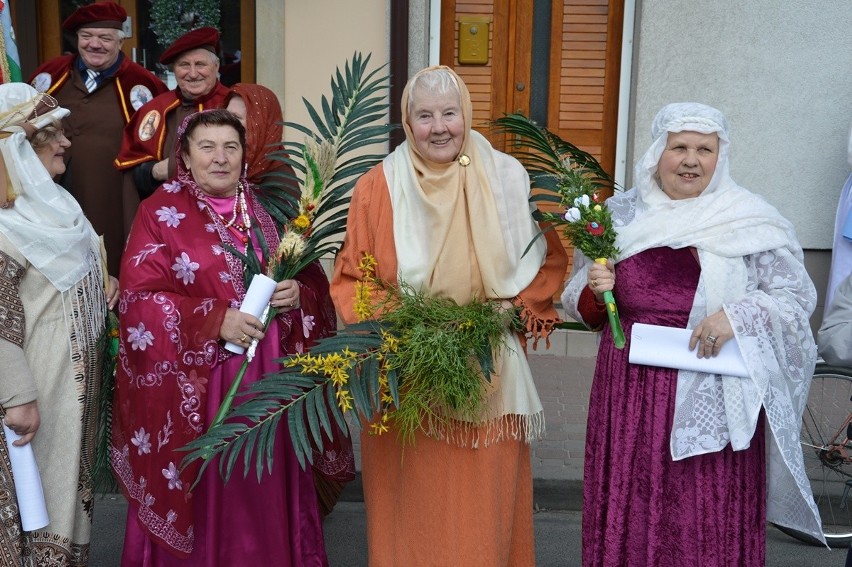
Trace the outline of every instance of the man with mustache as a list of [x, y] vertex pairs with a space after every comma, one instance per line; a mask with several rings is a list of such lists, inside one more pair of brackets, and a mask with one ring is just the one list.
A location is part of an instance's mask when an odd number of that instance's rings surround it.
[[125, 127], [121, 150], [114, 163], [119, 170], [125, 171], [125, 188], [134, 187], [140, 200], [151, 195], [160, 184], [175, 175], [175, 167], [173, 155], [177, 129], [187, 115], [203, 110], [222, 107], [229, 90], [218, 80], [219, 62], [219, 31], [211, 27], [205, 27], [188, 32], [176, 40], [161, 56], [159, 62], [165, 65], [172, 65], [177, 83], [177, 88], [160, 95], [141, 107], [130, 124]]
[[36, 70], [30, 80], [32, 86], [55, 97], [62, 106], [72, 112], [62, 122], [65, 135], [72, 143], [65, 153], [66, 170], [57, 181], [74, 196], [98, 233], [104, 235], [110, 273], [118, 274], [119, 262], [126, 235], [138, 204], [138, 197], [133, 193], [128, 197], [122, 193], [122, 175], [111, 166], [121, 142], [124, 129], [137, 109], [155, 96], [167, 91], [167, 87], [153, 74], [124, 55], [121, 50], [125, 35], [121, 27], [127, 16], [125, 9], [115, 2], [100, 2], [80, 7], [63, 22], [63, 28], [77, 35], [78, 55], [63, 55], [47, 61]]

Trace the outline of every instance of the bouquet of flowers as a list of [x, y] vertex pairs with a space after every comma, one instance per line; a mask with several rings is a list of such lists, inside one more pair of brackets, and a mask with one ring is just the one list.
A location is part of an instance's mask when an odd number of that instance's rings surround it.
[[362, 320], [315, 344], [310, 353], [294, 355], [284, 360], [282, 371], [267, 376], [247, 389], [248, 399], [233, 410], [232, 420], [211, 428], [205, 436], [187, 445], [189, 461], [220, 455], [220, 472], [227, 481], [240, 453], [244, 453], [244, 474], [247, 474], [253, 452], [258, 479], [265, 467], [272, 468], [271, 454], [277, 424], [286, 415], [295, 452], [303, 469], [312, 459], [312, 443], [322, 450], [324, 435], [330, 435], [332, 418], [344, 432], [349, 431], [343, 413], [351, 412], [361, 419], [371, 420], [370, 433], [380, 435], [395, 427], [403, 442], [412, 443], [417, 430], [439, 437], [450, 419], [477, 422], [484, 418], [484, 403], [488, 382], [493, 371], [493, 357], [515, 315], [492, 301], [474, 301], [462, 307], [448, 299], [427, 297], [403, 283], [393, 287], [374, 278], [376, 259], [365, 253], [360, 264], [363, 277], [356, 285], [355, 311]]
[[[510, 114], [494, 121], [494, 127], [513, 136], [514, 148], [512, 152], [528, 170], [534, 191], [530, 201], [556, 207], [556, 211], [538, 211], [536, 217], [562, 229], [565, 236], [587, 257], [605, 265], [608, 258], [615, 258], [619, 252], [615, 244], [616, 234], [612, 225], [611, 212], [603, 203], [602, 189], [615, 188], [615, 183], [594, 157], [533, 122], [523, 114]], [[615, 301], [611, 292], [607, 291], [603, 294], [615, 346], [620, 349], [624, 347], [626, 340], [621, 326]]]

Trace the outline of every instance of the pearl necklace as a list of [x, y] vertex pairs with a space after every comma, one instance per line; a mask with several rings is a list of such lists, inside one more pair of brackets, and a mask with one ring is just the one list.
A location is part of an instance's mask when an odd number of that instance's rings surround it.
[[[241, 232], [247, 232], [251, 227], [251, 221], [246, 200], [245, 193], [242, 183], [240, 182], [237, 187], [232, 212], [232, 218], [227, 223], [223, 215], [218, 215], [221, 221], [225, 224], [225, 228], [229, 229], [232, 227]], [[242, 216], [242, 223], [237, 223], [238, 216]]]

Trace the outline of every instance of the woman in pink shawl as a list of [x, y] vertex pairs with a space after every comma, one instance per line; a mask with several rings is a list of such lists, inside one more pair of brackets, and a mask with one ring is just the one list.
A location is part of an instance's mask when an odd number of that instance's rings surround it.
[[279, 281], [270, 303], [281, 310], [264, 335], [260, 320], [237, 310], [245, 295], [242, 263], [225, 245], [243, 251], [257, 227], [271, 247], [279, 243], [275, 225], [244, 175], [245, 129], [227, 110], [212, 110], [189, 116], [180, 129], [176, 150], [177, 174], [140, 205], [124, 255], [120, 305], [121, 339], [114, 410], [113, 465], [123, 491], [130, 502], [122, 565], [327, 565], [313, 476], [299, 467], [284, 423], [277, 433], [273, 469], [258, 482], [253, 470], [245, 479], [238, 469], [225, 485], [213, 465], [190, 491], [198, 473], [198, 464], [179, 470], [184, 453], [177, 450], [206, 431], [243, 359], [223, 349], [226, 340], [247, 347], [254, 338], [262, 338], [244, 381], [246, 386], [276, 368], [276, 358], [305, 350], [313, 341], [333, 331], [335, 322], [326, 277], [319, 265], [312, 265], [293, 280]]

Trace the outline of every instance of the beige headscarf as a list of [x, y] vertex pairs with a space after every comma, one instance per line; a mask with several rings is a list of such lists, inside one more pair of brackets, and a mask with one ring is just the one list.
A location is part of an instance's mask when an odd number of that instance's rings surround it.
[[[402, 114], [407, 140], [383, 161], [393, 206], [394, 234], [400, 279], [429, 295], [450, 298], [460, 304], [466, 304], [474, 298], [513, 299], [531, 283], [544, 262], [546, 246], [532, 217], [529, 200], [529, 177], [517, 160], [493, 149], [486, 139], [471, 129], [472, 107], [469, 92], [461, 79], [448, 67], [431, 67], [421, 71], [410, 80], [403, 93]], [[507, 435], [532, 440], [543, 432], [543, 411], [522, 349], [515, 334], [507, 331], [506, 344], [495, 361], [499, 374], [491, 382], [497, 386], [490, 399], [488, 415], [482, 418], [488, 424], [486, 438], [469, 440], [453, 431], [457, 441], [488, 444]], [[450, 163], [436, 163], [427, 159], [417, 150], [413, 134], [408, 124], [409, 100], [422, 74], [443, 72], [453, 84], [447, 96], [458, 94], [465, 129], [460, 154]], [[534, 239], [536, 243], [524, 254], [527, 247]]]

